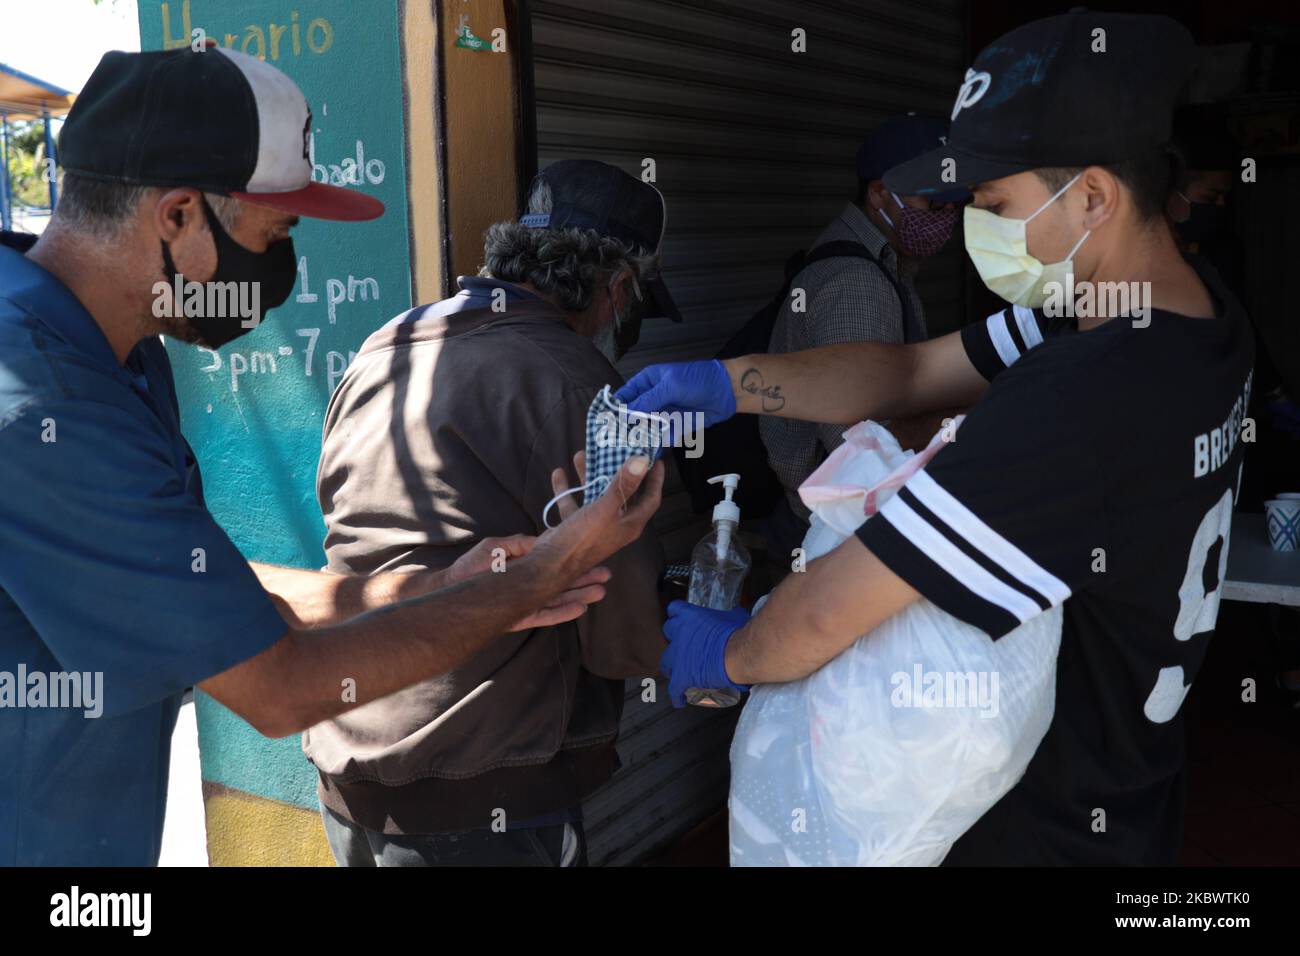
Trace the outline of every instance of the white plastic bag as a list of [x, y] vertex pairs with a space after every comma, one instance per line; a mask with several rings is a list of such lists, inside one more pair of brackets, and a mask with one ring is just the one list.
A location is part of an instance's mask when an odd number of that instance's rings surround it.
[[[1061, 607], [1039, 615], [997, 641], [922, 599], [883, 623], [807, 678], [789, 683], [756, 686], [744, 708], [731, 748], [730, 835], [732, 865], [937, 865], [960, 836], [1019, 780], [1051, 721], [1054, 710], [1055, 668], [1062, 627]], [[903, 452], [887, 429], [869, 420], [851, 428], [841, 444], [799, 490], [814, 516], [803, 545], [809, 562], [839, 545], [941, 447], [941, 435], [920, 455]]]

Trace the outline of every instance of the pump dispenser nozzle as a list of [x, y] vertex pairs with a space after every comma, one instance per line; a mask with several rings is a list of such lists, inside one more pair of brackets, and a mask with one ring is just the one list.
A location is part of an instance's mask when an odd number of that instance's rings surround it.
[[717, 484], [721, 483], [724, 487], [724, 499], [715, 506], [712, 515], [712, 521], [726, 520], [739, 523], [740, 517], [740, 510], [733, 500], [733, 496], [738, 486], [741, 475], [734, 473], [715, 476], [708, 479], [708, 484]]

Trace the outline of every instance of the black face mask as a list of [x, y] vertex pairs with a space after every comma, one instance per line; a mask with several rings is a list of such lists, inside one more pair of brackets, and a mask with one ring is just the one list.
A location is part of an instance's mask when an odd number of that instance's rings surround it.
[[[236, 288], [247, 288], [244, 283], [256, 283], [259, 294], [257, 312], [248, 318], [237, 314], [224, 316], [201, 314], [189, 317], [199, 333], [201, 345], [217, 348], [253, 330], [262, 320], [266, 312], [286, 302], [296, 282], [297, 260], [291, 237], [272, 243], [261, 253], [252, 252], [231, 238], [205, 200], [201, 200], [213, 239], [217, 258], [216, 269], [209, 283], [241, 283]], [[167, 243], [162, 241], [164, 269], [169, 281], [174, 287], [177, 271]]]
[[1223, 232], [1227, 222], [1227, 207], [1213, 203], [1188, 201], [1189, 217], [1176, 225], [1180, 235], [1186, 242], [1205, 242], [1216, 238]]

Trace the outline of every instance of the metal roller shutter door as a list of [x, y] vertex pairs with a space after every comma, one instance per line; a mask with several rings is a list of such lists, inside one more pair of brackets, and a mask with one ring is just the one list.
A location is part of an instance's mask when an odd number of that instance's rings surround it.
[[[912, 110], [946, 116], [965, 66], [961, 0], [935, 0], [923, 6], [889, 0], [798, 2], [787, 0], [532, 0], [526, 5], [530, 18], [538, 166], [569, 157], [598, 158], [640, 176], [643, 158], [651, 158], [669, 207], [664, 274], [687, 321], [678, 326], [663, 320], [647, 322], [639, 345], [622, 363], [625, 374], [651, 362], [704, 357], [712, 354], [775, 291], [788, 253], [807, 245], [855, 191], [853, 157], [862, 133], [890, 115]], [[670, 711], [663, 686], [656, 704], [641, 703], [639, 682], [629, 682], [622, 738], [623, 771], [586, 804], [592, 863], [634, 863], [697, 823], [725, 801], [727, 752], [735, 714]], [[958, 327], [964, 293], [959, 242], [922, 268], [918, 282], [932, 333]], [[671, 556], [678, 559], [703, 530], [681, 494], [670, 494], [657, 521]], [[791, 30], [807, 30], [807, 53], [791, 52]]]

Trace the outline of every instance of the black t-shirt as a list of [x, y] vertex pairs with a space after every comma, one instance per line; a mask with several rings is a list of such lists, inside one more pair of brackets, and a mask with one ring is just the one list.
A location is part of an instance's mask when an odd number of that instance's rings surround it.
[[993, 384], [949, 443], [858, 531], [859, 537], [886, 565], [939, 607], [999, 638], [1041, 611], [1065, 602], [1054, 720], [1021, 781], [957, 842], [944, 864], [1173, 864], [1179, 856], [1182, 832], [1184, 745], [1180, 706], [1202, 663], [1217, 615], [1234, 497], [1240, 479], [1241, 425], [1249, 398], [1254, 357], [1251, 329], [1242, 309], [1213, 274], [1200, 272], [1216, 301], [1216, 318], [1198, 319], [1152, 310], [1146, 328], [1120, 317], [1080, 333], [1073, 323], [1014, 306], [962, 331], [969, 358]]

